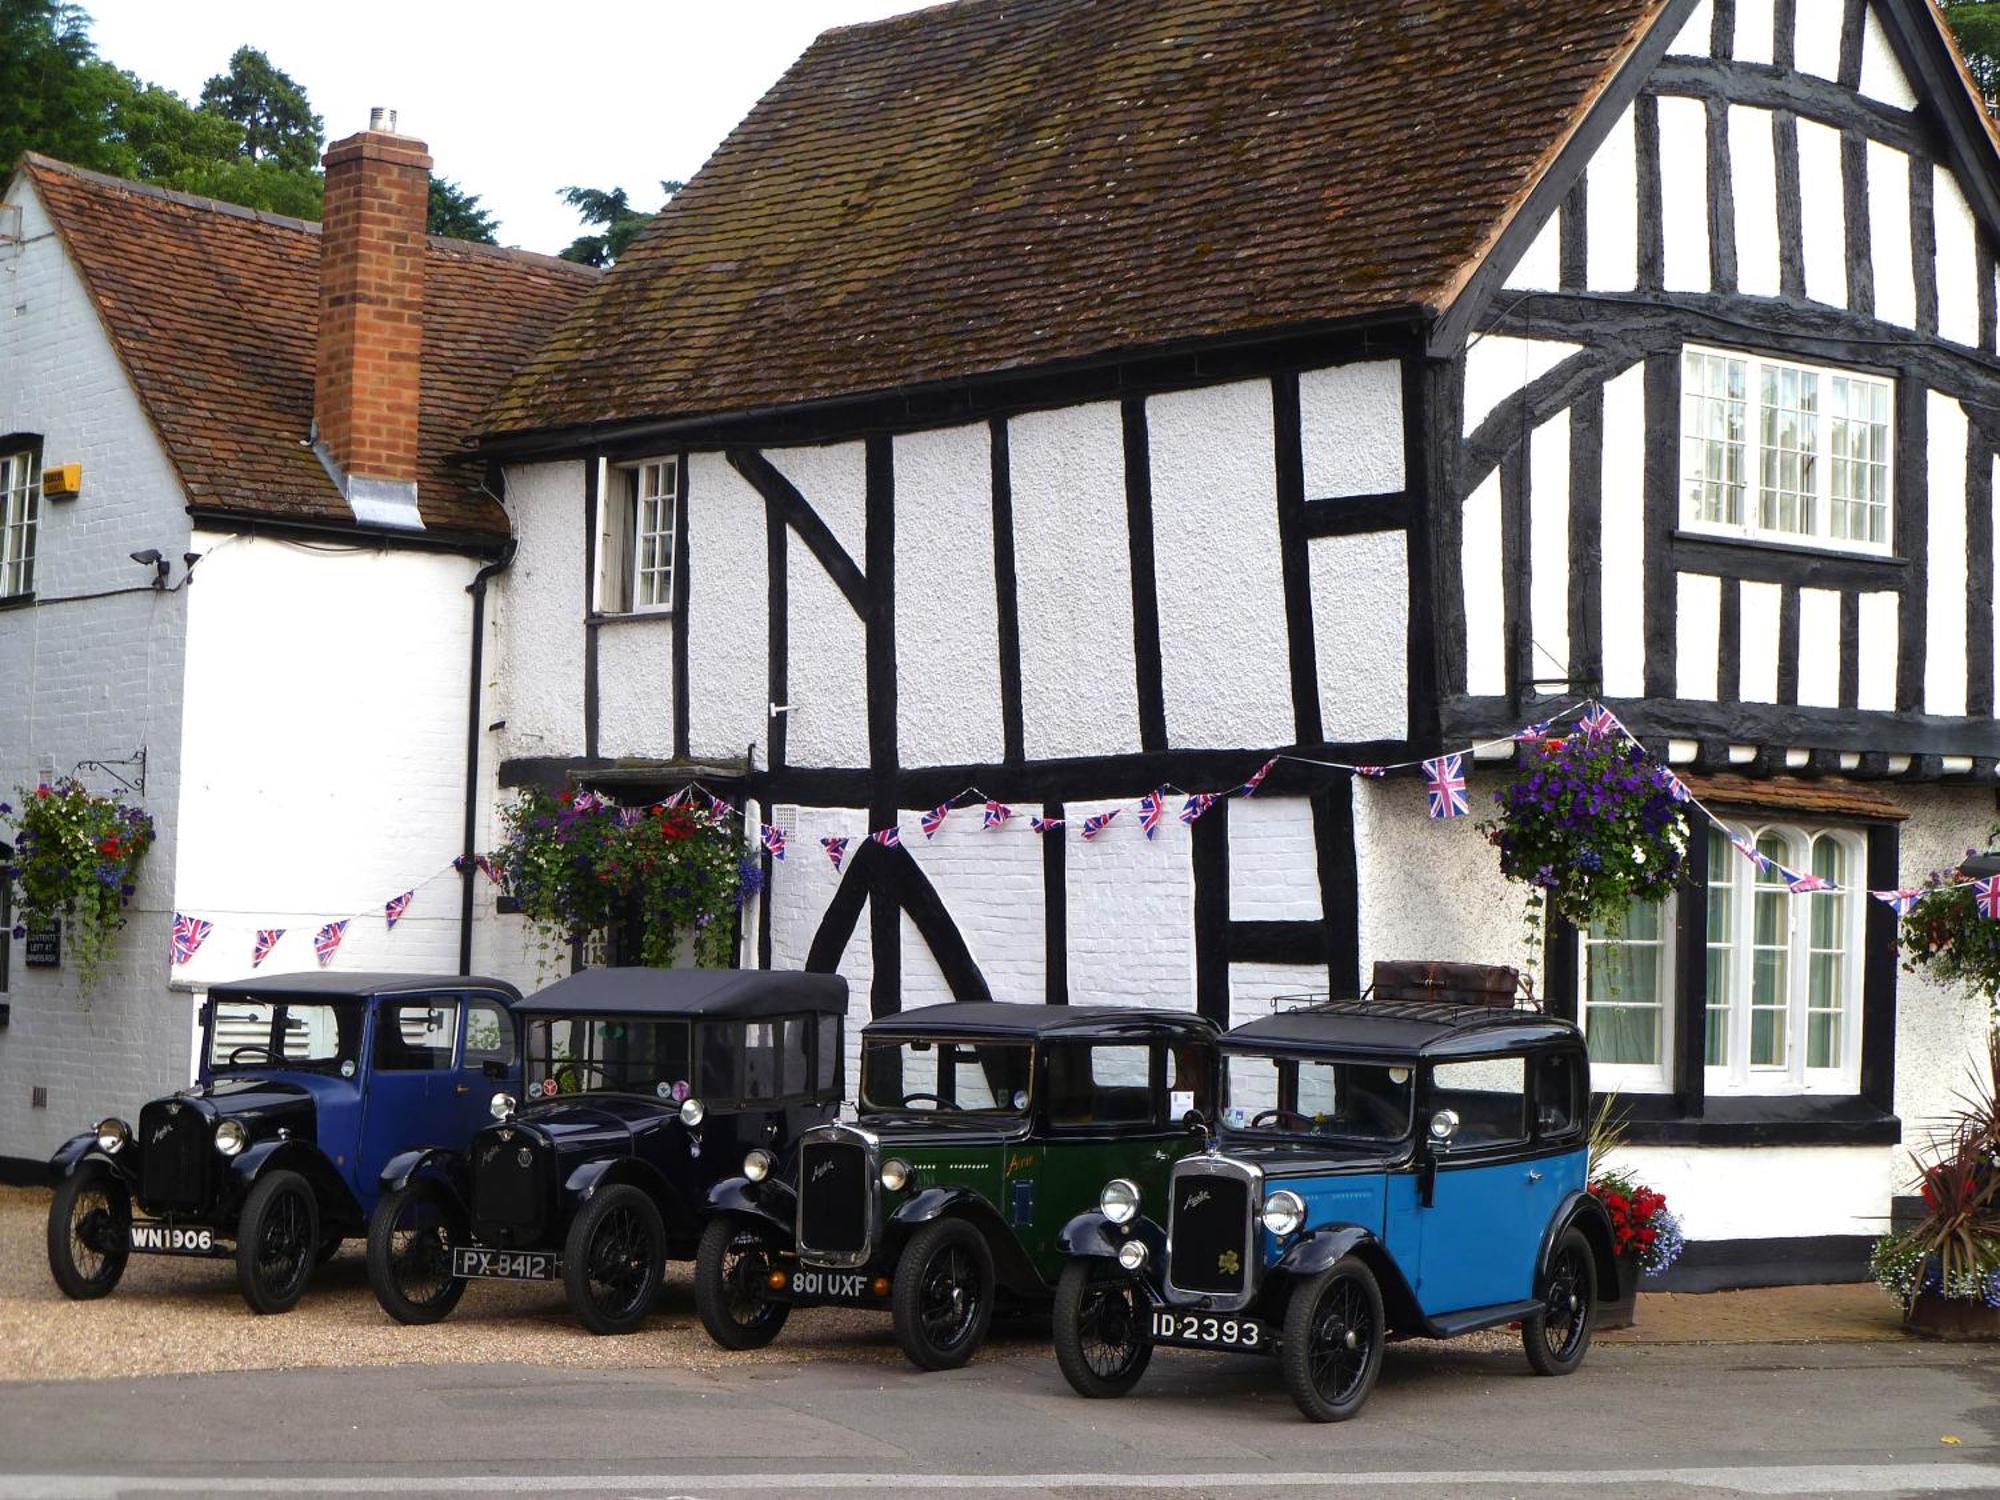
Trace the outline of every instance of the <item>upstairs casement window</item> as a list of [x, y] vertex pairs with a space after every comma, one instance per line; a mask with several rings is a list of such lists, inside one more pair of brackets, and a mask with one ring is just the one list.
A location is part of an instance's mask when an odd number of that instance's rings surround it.
[[1690, 532], [1879, 554], [1890, 552], [1893, 382], [1877, 377], [1757, 355], [1689, 346], [1682, 361], [1681, 525]]
[[[1754, 866], [1720, 831], [1709, 834], [1707, 888], [1632, 907], [1615, 929], [1600, 927], [1580, 933], [1579, 1018], [1586, 1032], [1596, 1090], [1663, 1093], [1669, 1089], [1677, 1019], [1700, 1027], [1706, 1096], [1857, 1092], [1859, 1076], [1865, 848], [1862, 836], [1850, 830], [1743, 824], [1733, 829], [1770, 863]], [[1681, 922], [1701, 921], [1706, 961], [1699, 1016], [1676, 1017], [1675, 936]], [[1840, 890], [1793, 894], [1778, 867], [1821, 876]]]
[[600, 614], [631, 614], [661, 612], [672, 609], [675, 547], [679, 518], [679, 468], [676, 459], [663, 459], [610, 468], [601, 507], [596, 608]]
[[35, 585], [35, 558], [40, 505], [40, 482], [38, 458], [32, 449], [0, 453], [0, 599], [32, 595]]

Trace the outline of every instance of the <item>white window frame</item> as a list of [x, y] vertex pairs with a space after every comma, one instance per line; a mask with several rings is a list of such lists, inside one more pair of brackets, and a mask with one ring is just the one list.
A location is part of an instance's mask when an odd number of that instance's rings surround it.
[[[1590, 1060], [1591, 1087], [1598, 1092], [1662, 1094], [1671, 1091], [1676, 1037], [1676, 938], [1680, 898], [1670, 895], [1660, 905], [1659, 934], [1660, 956], [1656, 994], [1646, 1003], [1656, 1005], [1660, 1031], [1654, 1064], [1620, 1064]], [[1626, 937], [1597, 939], [1587, 931], [1577, 932], [1577, 1000], [1578, 1022], [1588, 1037], [1593, 951], [1601, 947], [1625, 944]]]
[[[674, 581], [680, 513], [680, 467], [677, 458], [661, 457], [601, 468], [599, 490], [601, 494], [595, 611], [602, 616], [666, 615], [674, 609]], [[649, 532], [664, 544], [664, 556], [655, 553], [655, 565], [647, 568], [641, 526], [649, 502], [664, 506], [665, 526]]]
[[[1893, 550], [1895, 512], [1896, 380], [1882, 374], [1837, 366], [1810, 364], [1766, 354], [1688, 343], [1681, 353], [1682, 392], [1678, 431], [1680, 477], [1677, 501], [1680, 529], [1685, 533], [1874, 556], [1889, 556]], [[1812, 449], [1814, 529], [1810, 533], [1767, 528], [1761, 524], [1762, 448], [1762, 385], [1765, 370], [1811, 375], [1819, 382], [1816, 433]], [[1693, 441], [1712, 442], [1717, 439], [1689, 431], [1688, 416], [1691, 393], [1686, 387], [1687, 360], [1689, 356], [1730, 361], [1745, 366], [1740, 522], [1702, 518], [1695, 509], [1688, 487], [1700, 477], [1690, 472], [1689, 455]], [[1883, 444], [1883, 539], [1878, 542], [1845, 538], [1833, 535], [1833, 478], [1831, 382], [1840, 378], [1885, 388], [1887, 397]]]
[[35, 587], [35, 570], [40, 510], [40, 476], [36, 453], [31, 448], [0, 454], [0, 599], [32, 597]]
[[[1752, 977], [1755, 950], [1754, 899], [1761, 873], [1751, 861], [1725, 843], [1711, 849], [1711, 865], [1725, 857], [1730, 874], [1733, 927], [1729, 945], [1732, 957], [1725, 1062], [1720, 1066], [1704, 1063], [1705, 1095], [1858, 1094], [1863, 993], [1866, 839], [1858, 830], [1834, 826], [1812, 826], [1776, 820], [1732, 825], [1732, 832], [1753, 842], [1772, 834], [1789, 841], [1788, 866], [1801, 873], [1810, 872], [1814, 841], [1829, 838], [1843, 849], [1844, 870], [1839, 893], [1775, 891], [1785, 910], [1786, 995], [1785, 1060], [1781, 1066], [1751, 1064]], [[1843, 956], [1839, 1001], [1839, 1049], [1833, 1066], [1808, 1067], [1812, 902], [1838, 901], [1840, 951]], [[1706, 1014], [1702, 1041], [1706, 1060]]]

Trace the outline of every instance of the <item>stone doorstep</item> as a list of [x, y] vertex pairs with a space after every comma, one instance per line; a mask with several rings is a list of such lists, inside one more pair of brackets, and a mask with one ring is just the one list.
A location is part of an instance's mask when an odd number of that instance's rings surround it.
[[1604, 1344], [1787, 1343], [1901, 1340], [1907, 1338], [1897, 1306], [1874, 1282], [1846, 1284], [1774, 1287], [1704, 1293], [1641, 1293], [1637, 1300], [1634, 1327], [1597, 1335]]

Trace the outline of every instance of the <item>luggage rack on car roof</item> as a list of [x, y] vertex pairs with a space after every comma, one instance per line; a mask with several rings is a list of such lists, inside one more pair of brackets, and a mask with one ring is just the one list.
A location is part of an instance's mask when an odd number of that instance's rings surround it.
[[[1377, 961], [1369, 988], [1359, 997], [1334, 997], [1330, 991], [1311, 991], [1273, 997], [1273, 1008], [1310, 1009], [1324, 1014], [1358, 1015], [1459, 1025], [1500, 1024], [1522, 1011], [1540, 1012], [1531, 980], [1510, 966], [1407, 961]], [[1482, 1024], [1481, 1013], [1494, 1019]]]

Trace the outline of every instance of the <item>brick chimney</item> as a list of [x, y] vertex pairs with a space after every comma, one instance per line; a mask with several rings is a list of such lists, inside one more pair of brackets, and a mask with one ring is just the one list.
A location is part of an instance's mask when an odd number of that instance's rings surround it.
[[394, 110], [373, 110], [369, 129], [333, 144], [326, 153], [314, 418], [315, 449], [359, 519], [367, 524], [421, 528], [416, 499], [429, 171], [433, 163], [423, 142], [397, 134]]

